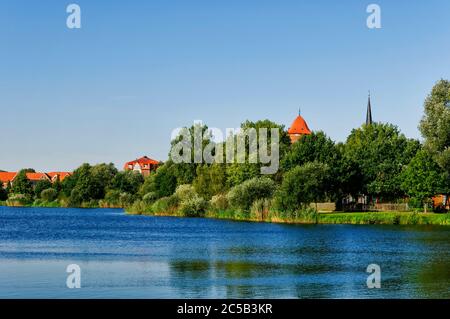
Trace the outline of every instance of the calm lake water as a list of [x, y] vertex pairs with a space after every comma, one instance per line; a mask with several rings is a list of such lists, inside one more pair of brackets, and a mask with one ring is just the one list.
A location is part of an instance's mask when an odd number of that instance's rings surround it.
[[[159, 217], [127, 216], [122, 210], [106, 209], [88, 210], [76, 209], [15, 208], [0, 207], [0, 298], [264, 298], [450, 298], [450, 227], [430, 227], [326, 225], [301, 226], [238, 222], [208, 219]], [[77, 263], [81, 268], [81, 289], [66, 288], [66, 266]], [[381, 267], [381, 289], [368, 289], [366, 267], [373, 262]]]

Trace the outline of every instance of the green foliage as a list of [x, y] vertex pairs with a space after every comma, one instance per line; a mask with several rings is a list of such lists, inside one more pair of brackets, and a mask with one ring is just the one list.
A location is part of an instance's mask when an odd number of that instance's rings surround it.
[[15, 178], [13, 183], [12, 192], [15, 194], [21, 194], [27, 197], [31, 198], [34, 194], [32, 184], [29, 180], [26, 175], [27, 172], [29, 172], [29, 169], [25, 170], [26, 169], [19, 171]]
[[402, 196], [400, 174], [402, 170], [410, 161], [415, 155], [420, 148], [419, 142], [415, 140], [409, 140], [404, 135], [399, 132], [398, 128], [390, 124], [375, 123], [370, 125], [364, 125], [360, 128], [353, 130], [347, 140], [345, 147], [345, 155], [348, 160], [360, 166], [362, 177], [362, 188], [359, 193], [368, 194], [374, 196], [380, 196], [386, 199], [396, 198]]
[[32, 202], [32, 201], [31, 197], [23, 194], [13, 194], [11, 195], [10, 195], [7, 201], [7, 205], [10, 206], [26, 206], [31, 204]]
[[246, 181], [232, 188], [229, 192], [227, 198], [229, 203], [232, 208], [240, 210], [244, 212], [249, 212], [251, 206], [255, 200], [260, 199], [267, 199], [272, 197], [275, 191], [276, 185], [274, 181], [266, 177], [257, 177]]
[[443, 192], [445, 182], [442, 171], [439, 166], [429, 154], [425, 151], [421, 149], [411, 161], [407, 168], [403, 172], [401, 176], [402, 181], [401, 188], [411, 197], [420, 199], [422, 203], [428, 202], [429, 198], [438, 193]]
[[330, 170], [327, 164], [316, 162], [309, 162], [301, 166], [298, 166], [287, 172], [284, 176], [283, 181], [276, 195], [276, 206], [280, 209], [291, 214], [302, 208], [304, 209], [308, 207], [310, 203], [322, 200], [326, 197], [326, 183], [329, 178], [329, 172]]
[[[172, 172], [176, 179], [176, 185], [188, 184], [192, 184], [196, 176], [197, 167], [202, 164], [200, 164], [195, 161], [195, 142], [202, 143], [197, 146], [202, 149], [202, 155], [206, 146], [212, 142], [212, 137], [210, 131], [206, 125], [195, 124], [189, 128], [183, 128], [177, 137], [171, 141], [171, 147], [169, 155], [169, 161], [172, 168]], [[174, 163], [173, 158], [173, 153], [175, 153], [182, 157], [185, 156], [188, 162], [178, 163]], [[196, 132], [200, 132], [200, 141], [195, 139]], [[179, 149], [178, 145], [183, 145], [184, 147]]]
[[151, 207], [151, 212], [156, 213], [174, 213], [179, 203], [179, 198], [173, 195], [171, 196], [163, 197], [154, 202], [152, 206]]
[[117, 173], [112, 179], [111, 183], [109, 187], [112, 189], [117, 190], [123, 193], [136, 194], [141, 186], [144, 182], [144, 178], [139, 172], [135, 171], [123, 171]]
[[448, 174], [450, 174], [450, 81], [445, 80], [441, 80], [436, 83], [431, 92], [426, 99], [424, 105], [425, 113], [420, 124], [420, 130], [425, 140], [425, 149], [429, 152], [444, 171]]
[[197, 193], [206, 199], [210, 199], [214, 195], [226, 191], [226, 168], [225, 164], [213, 164], [211, 165], [202, 165], [197, 167], [196, 177], [194, 180], [193, 185]]
[[139, 192], [142, 196], [148, 193], [153, 192], [157, 195], [158, 198], [165, 197], [169, 196], [174, 193], [177, 185], [177, 180], [173, 168], [173, 163], [168, 162], [163, 165], [159, 167], [155, 173], [153, 173], [146, 177], [144, 182], [140, 188]]
[[258, 199], [254, 201], [251, 207], [250, 212], [250, 218], [254, 220], [258, 220], [262, 221], [266, 219], [269, 213], [269, 212], [271, 205], [271, 200], [267, 199], [268, 198], [264, 198], [262, 199]]
[[179, 211], [182, 215], [187, 216], [200, 216], [204, 213], [207, 206], [207, 202], [203, 198], [198, 195], [192, 185], [187, 184], [185, 185], [181, 185], [177, 187], [175, 194], [179, 201]]
[[142, 200], [146, 205], [150, 205], [155, 202], [158, 198], [157, 194], [154, 192], [149, 192], [143, 196]]
[[192, 197], [182, 200], [179, 207], [179, 211], [185, 216], [196, 217], [203, 216], [207, 207], [207, 201], [205, 200], [201, 197], [196, 194]]
[[210, 208], [215, 211], [221, 211], [228, 209], [229, 205], [228, 204], [228, 200], [226, 195], [222, 194], [217, 194], [212, 197], [210, 201]]
[[44, 201], [47, 202], [51, 202], [55, 200], [56, 200], [57, 196], [58, 195], [56, 190], [52, 188], [48, 188], [43, 190], [42, 190], [39, 197], [40, 198]]
[[42, 180], [38, 181], [34, 187], [34, 193], [36, 198], [40, 198], [42, 192], [47, 189], [52, 188], [52, 184], [49, 180], [45, 179], [46, 180]]

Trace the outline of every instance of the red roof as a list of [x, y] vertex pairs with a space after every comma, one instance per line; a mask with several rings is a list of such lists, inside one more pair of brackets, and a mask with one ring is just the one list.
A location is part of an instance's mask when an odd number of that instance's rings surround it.
[[146, 156], [144, 156], [140, 158], [133, 161], [128, 162], [124, 165], [124, 169], [128, 169], [129, 166], [133, 166], [134, 167], [137, 163], [141, 168], [146, 164], [153, 165], [157, 165], [161, 163]]
[[306, 122], [303, 118], [303, 117], [299, 115], [293, 122], [291, 126], [288, 131], [288, 134], [302, 134], [307, 135], [311, 134], [311, 132]]
[[16, 172], [0, 172], [0, 181], [4, 183], [5, 183], [13, 181], [13, 180], [17, 174]]
[[46, 174], [52, 179], [52, 180], [57, 177], [58, 179], [59, 177], [59, 181], [62, 181], [67, 177], [71, 175], [71, 173], [67, 172], [50, 172]]
[[37, 181], [47, 179], [48, 181], [49, 177], [44, 173], [26, 173], [27, 178], [32, 181]]

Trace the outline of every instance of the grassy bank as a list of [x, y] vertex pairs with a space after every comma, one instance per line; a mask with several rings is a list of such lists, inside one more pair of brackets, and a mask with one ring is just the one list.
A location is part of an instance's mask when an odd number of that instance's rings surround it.
[[[206, 212], [203, 217], [210, 218], [257, 222], [289, 223], [290, 224], [330, 224], [383, 225], [450, 225], [450, 213], [444, 214], [427, 213], [405, 212], [360, 212], [344, 213], [340, 212], [326, 213], [314, 213], [308, 212], [300, 213], [296, 216], [292, 218], [286, 218], [274, 213], [269, 213], [263, 218], [260, 216], [252, 216], [248, 214], [224, 210], [216, 212]], [[185, 217], [178, 212], [166, 213], [161, 212], [157, 213], [147, 212], [142, 213], [130, 212], [127, 214], [157, 216], [172, 216]]]

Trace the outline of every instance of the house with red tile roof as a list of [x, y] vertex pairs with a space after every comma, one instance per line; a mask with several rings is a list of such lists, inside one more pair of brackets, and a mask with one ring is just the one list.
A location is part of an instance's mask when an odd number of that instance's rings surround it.
[[0, 172], [0, 185], [6, 188], [9, 183], [13, 183], [12, 182], [17, 174], [16, 172]]
[[144, 177], [149, 175], [151, 171], [155, 171], [160, 164], [160, 162], [159, 161], [152, 159], [146, 156], [141, 157], [141, 158], [125, 163], [124, 168], [124, 170], [128, 171], [132, 171], [131, 170], [140, 172]]
[[[27, 178], [34, 184], [42, 180], [47, 180], [52, 183], [58, 180], [62, 181], [66, 178], [72, 174], [68, 172], [58, 172], [44, 173], [34, 172], [26, 173]], [[9, 183], [13, 184], [18, 172], [0, 172], [0, 186], [6, 188]]]

